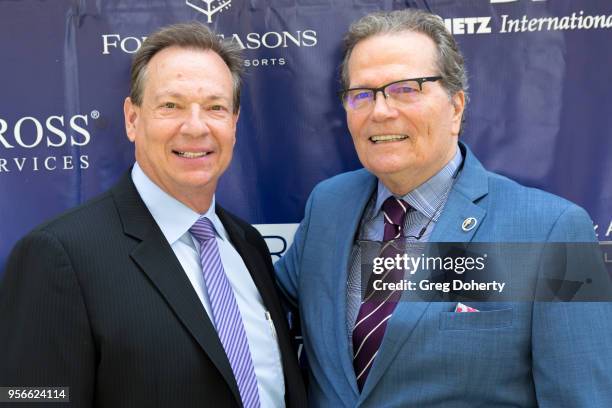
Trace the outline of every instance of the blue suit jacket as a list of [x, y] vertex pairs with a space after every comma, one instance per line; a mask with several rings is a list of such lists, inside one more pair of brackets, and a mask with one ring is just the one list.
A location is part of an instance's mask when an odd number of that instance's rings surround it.
[[[376, 178], [364, 169], [336, 176], [319, 184], [313, 191], [306, 205], [305, 216], [296, 234], [293, 245], [276, 265], [278, 280], [289, 298], [299, 305], [305, 349], [310, 367], [310, 404], [319, 407], [531, 407], [612, 407], [612, 302], [554, 303], [523, 302], [478, 304], [479, 313], [454, 313], [455, 302], [400, 302], [388, 323], [384, 339], [362, 392], [358, 392], [346, 328], [346, 291], [350, 252], [366, 205], [376, 186]], [[466, 146], [462, 145], [464, 164], [429, 242], [593, 242], [595, 238], [591, 220], [583, 209], [565, 200], [538, 190], [524, 187], [504, 177], [486, 171]], [[469, 217], [477, 218], [477, 225], [468, 232], [461, 228], [462, 222]]]

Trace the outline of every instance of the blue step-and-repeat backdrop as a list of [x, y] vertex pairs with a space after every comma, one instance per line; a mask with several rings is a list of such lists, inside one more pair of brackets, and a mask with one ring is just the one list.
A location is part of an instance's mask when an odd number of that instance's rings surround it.
[[11, 248], [20, 237], [41, 222], [79, 204], [110, 187], [133, 162], [133, 146], [125, 137], [122, 105], [128, 89], [130, 59], [149, 33], [166, 24], [194, 20], [203, 22], [244, 48], [246, 74], [234, 161], [219, 186], [217, 198], [227, 208], [259, 227], [276, 257], [283, 252], [301, 218], [307, 196], [318, 181], [359, 166], [336, 92], [339, 88], [338, 70], [341, 54], [341, 40], [350, 22], [371, 11], [423, 7], [441, 16], [458, 40], [468, 63], [471, 98], [463, 138], [489, 169], [564, 197], [584, 206], [593, 218], [600, 241], [612, 240], [612, 6], [610, 0], [128, 0], [0, 0], [0, 276]]

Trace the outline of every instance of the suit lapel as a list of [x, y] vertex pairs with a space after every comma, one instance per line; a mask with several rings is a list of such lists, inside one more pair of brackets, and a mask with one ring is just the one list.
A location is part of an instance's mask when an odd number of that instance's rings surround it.
[[295, 387], [288, 389], [297, 381], [302, 382], [301, 378], [296, 379], [296, 375], [300, 376], [296, 360], [291, 358], [295, 353], [290, 340], [289, 330], [285, 313], [281, 306], [276, 290], [276, 284], [273, 279], [271, 261], [267, 266], [266, 261], [262, 256], [269, 256], [267, 248], [258, 248], [247, 238], [245, 229], [228, 213], [217, 204], [217, 213], [225, 228], [232, 244], [243, 260], [260, 294], [265, 308], [270, 314], [277, 334], [276, 338], [280, 351], [280, 355], [284, 372], [286, 389], [285, 401], [290, 401], [297, 395], [301, 395], [300, 390]]
[[[474, 236], [486, 214], [486, 209], [474, 203], [488, 193], [488, 179], [486, 171], [465, 145], [459, 144], [464, 154], [463, 168], [455, 183], [440, 217], [430, 237], [429, 242], [471, 242]], [[401, 349], [406, 346], [412, 333], [431, 303], [431, 298], [427, 301], [419, 302], [405, 299], [410, 296], [410, 292], [404, 292], [400, 301], [388, 323], [383, 342], [371, 369], [361, 394], [361, 400], [365, 399], [374, 388], [392, 363]], [[476, 220], [474, 225], [470, 222], [465, 222], [469, 217]]]
[[276, 296], [275, 291], [275, 284], [270, 276], [266, 272], [266, 266], [261, 258], [260, 254], [256, 247], [249, 242], [246, 238], [244, 229], [225, 211], [217, 204], [217, 213], [225, 228], [229, 236], [231, 242], [243, 260], [261, 296], [266, 309], [270, 312], [276, 311], [276, 306], [274, 300]]
[[471, 242], [475, 234], [481, 226], [486, 214], [485, 206], [475, 204], [488, 194], [488, 173], [466, 145], [459, 143], [464, 155], [463, 168], [457, 179], [442, 213], [430, 238], [430, 242]]
[[148, 277], [189, 333], [193, 336], [225, 379], [237, 400], [241, 404], [237, 385], [227, 357], [215, 329], [177, 258], [141, 199], [128, 172], [113, 190], [115, 202], [126, 234], [141, 241], [133, 249], [130, 256]]
[[364, 172], [357, 185], [347, 186], [347, 192], [341, 196], [351, 198], [340, 204], [336, 220], [332, 225], [336, 225], [335, 241], [330, 246], [335, 249], [329, 271], [334, 280], [332, 287], [338, 288], [338, 293], [332, 300], [333, 320], [328, 322], [324, 320], [324, 324], [331, 323], [335, 329], [337, 349], [331, 353], [331, 362], [339, 357], [346, 379], [354, 393], [358, 396], [358, 391], [353, 364], [353, 357], [349, 346], [346, 327], [347, 313], [347, 288], [348, 274], [351, 263], [350, 257], [362, 216], [369, 200], [376, 186], [376, 179], [372, 174]]

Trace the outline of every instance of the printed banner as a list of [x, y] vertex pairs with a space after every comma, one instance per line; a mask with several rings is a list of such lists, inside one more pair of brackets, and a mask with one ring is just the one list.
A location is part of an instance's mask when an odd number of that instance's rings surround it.
[[108, 189], [133, 163], [133, 147], [125, 135], [122, 107], [129, 88], [129, 67], [131, 58], [148, 34], [164, 25], [198, 19], [243, 48], [246, 73], [234, 160], [218, 188], [217, 199], [226, 208], [260, 227], [276, 258], [286, 249], [303, 214], [306, 198], [316, 183], [341, 172], [360, 167], [346, 125], [344, 112], [336, 94], [340, 87], [338, 76], [342, 38], [351, 22], [370, 11], [420, 7], [440, 15], [458, 40], [466, 59], [470, 86], [465, 127], [462, 137], [488, 169], [564, 197], [585, 207], [595, 222], [599, 241], [609, 241], [612, 236], [612, 155], [612, 95], [608, 89], [612, 79], [612, 3], [606, 0], [408, 0], [395, 2], [371, 0], [107, 0], [103, 1], [47, 0], [0, 1], [0, 90], [0, 276], [9, 252], [17, 240], [36, 225]]

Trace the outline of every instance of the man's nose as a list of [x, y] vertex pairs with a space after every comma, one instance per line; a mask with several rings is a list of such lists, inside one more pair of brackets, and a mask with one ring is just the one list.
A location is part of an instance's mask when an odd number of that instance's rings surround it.
[[183, 133], [196, 137], [206, 135], [209, 131], [209, 127], [208, 127], [205, 113], [199, 105], [193, 104], [188, 109], [181, 129]]
[[386, 120], [397, 116], [397, 111], [394, 107], [390, 105], [390, 101], [381, 90], [376, 93], [374, 101], [374, 105], [372, 115], [373, 119], [379, 121]]

